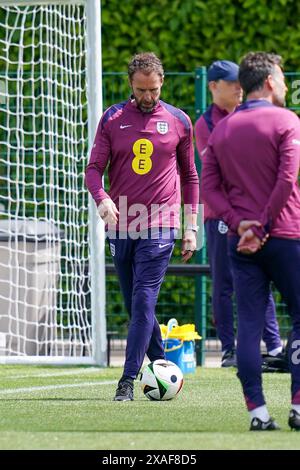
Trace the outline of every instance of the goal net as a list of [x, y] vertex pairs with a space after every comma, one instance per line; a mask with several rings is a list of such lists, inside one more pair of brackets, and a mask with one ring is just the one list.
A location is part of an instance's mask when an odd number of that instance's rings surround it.
[[[90, 249], [89, 210], [89, 199], [84, 183], [84, 171], [88, 158], [91, 133], [89, 127], [90, 106], [88, 100], [88, 73], [87, 2], [64, 0], [58, 2], [0, 1], [0, 362], [93, 363], [104, 363], [105, 342], [101, 345], [102, 355], [95, 356], [97, 337], [95, 316], [102, 313], [92, 311], [90, 260], [93, 255]], [[103, 330], [99, 338], [105, 338]], [[100, 55], [100, 51], [91, 51]]]

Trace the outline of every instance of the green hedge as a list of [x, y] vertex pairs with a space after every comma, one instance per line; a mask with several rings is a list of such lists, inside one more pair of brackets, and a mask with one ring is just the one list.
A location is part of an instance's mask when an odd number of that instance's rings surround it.
[[162, 58], [166, 70], [189, 71], [200, 65], [206, 65], [219, 57], [237, 61], [250, 50], [263, 50], [275, 52], [282, 55], [289, 70], [300, 68], [300, 31], [299, 26], [300, 2], [293, 0], [280, 0], [276, 1], [264, 0], [210, 0], [206, 1], [196, 0], [109, 0], [102, 0], [102, 34], [104, 71], [125, 70], [129, 59], [134, 53], [146, 50], [153, 50]]

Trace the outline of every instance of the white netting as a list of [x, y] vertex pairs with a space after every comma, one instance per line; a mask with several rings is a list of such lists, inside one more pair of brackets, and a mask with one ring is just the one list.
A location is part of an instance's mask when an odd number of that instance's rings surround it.
[[88, 261], [87, 194], [84, 184], [84, 170], [88, 153], [86, 79], [86, 43], [85, 38], [86, 24], [85, 7], [81, 5], [49, 5], [45, 6], [0, 7], [0, 356], [37, 356], [76, 357], [91, 356], [91, 318], [89, 292], [90, 288], [87, 265]]

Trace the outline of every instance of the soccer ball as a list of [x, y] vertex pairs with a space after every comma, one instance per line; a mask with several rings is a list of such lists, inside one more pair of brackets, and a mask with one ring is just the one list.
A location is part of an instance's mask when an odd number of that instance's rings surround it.
[[141, 387], [144, 394], [148, 399], [160, 401], [163, 400], [171, 400], [179, 393], [183, 385], [183, 375], [180, 369], [177, 365], [170, 361], [159, 359], [146, 365], [141, 375]]

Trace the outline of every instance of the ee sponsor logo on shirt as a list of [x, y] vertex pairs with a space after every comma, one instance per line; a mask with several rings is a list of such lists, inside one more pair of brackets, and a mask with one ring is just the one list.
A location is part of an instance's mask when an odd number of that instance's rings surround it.
[[138, 139], [133, 145], [133, 152], [135, 156], [132, 162], [132, 168], [135, 173], [141, 175], [145, 175], [151, 170], [152, 166], [152, 162], [151, 157], [153, 153], [153, 145], [151, 141], [147, 139]]

